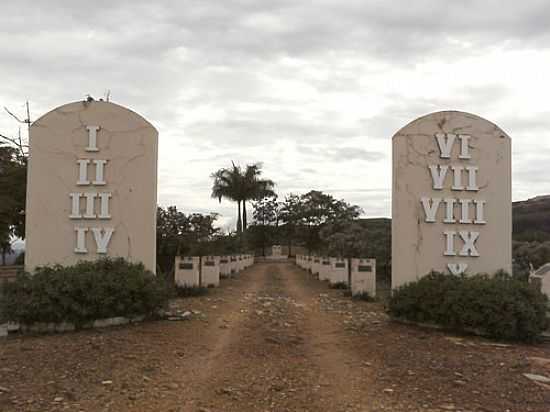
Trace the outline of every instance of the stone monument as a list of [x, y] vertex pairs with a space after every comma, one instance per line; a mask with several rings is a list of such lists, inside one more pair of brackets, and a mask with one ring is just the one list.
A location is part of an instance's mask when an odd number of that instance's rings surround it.
[[456, 111], [445, 111], [431, 114], [420, 118], [407, 125], [393, 136], [392, 243], [392, 284], [394, 288], [418, 279], [433, 270], [456, 275], [460, 274], [493, 273], [500, 269], [511, 272], [511, 237], [512, 231], [511, 208], [511, 144], [509, 136], [494, 124], [475, 115]]
[[103, 256], [122, 257], [134, 262], [141, 262], [154, 273], [156, 266], [157, 151], [158, 131], [141, 116], [121, 106], [108, 102], [91, 100], [72, 103], [57, 108], [38, 119], [31, 125], [27, 189], [25, 269], [31, 271], [38, 266], [53, 264], [71, 265], [80, 260], [93, 260]]

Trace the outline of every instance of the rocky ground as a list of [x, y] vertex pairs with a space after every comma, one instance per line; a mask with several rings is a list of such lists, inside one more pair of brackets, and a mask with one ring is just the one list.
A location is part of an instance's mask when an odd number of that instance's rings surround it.
[[223, 281], [221, 287], [202, 297], [175, 301], [172, 310], [192, 313], [188, 320], [148, 322], [136, 325], [59, 335], [8, 338], [0, 342], [0, 411], [199, 411], [423, 411], [550, 412], [550, 385], [530, 379], [523, 374], [550, 376], [550, 344], [528, 345], [499, 344], [479, 338], [455, 336], [390, 322], [380, 304], [352, 301], [339, 290], [332, 290], [289, 263], [262, 263], [249, 268], [236, 279]]

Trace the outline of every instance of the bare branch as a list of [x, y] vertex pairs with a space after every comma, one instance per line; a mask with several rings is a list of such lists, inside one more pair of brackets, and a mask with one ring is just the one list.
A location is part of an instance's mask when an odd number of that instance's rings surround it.
[[14, 145], [18, 147], [23, 147], [23, 145], [19, 144], [19, 142], [15, 139], [9, 137], [2, 134], [0, 134], [0, 139], [2, 139], [9, 142]]
[[25, 158], [27, 155], [28, 148], [29, 146], [25, 144], [23, 144], [21, 139], [20, 132], [19, 135], [19, 141], [13, 138], [11, 138], [2, 134], [0, 134], [0, 142], [3, 140], [8, 142], [17, 149], [22, 157]]
[[19, 126], [18, 133], [18, 145], [21, 151], [22, 152], [23, 152], [22, 147], [23, 149], [23, 144], [21, 136], [21, 129]]
[[26, 120], [22, 120], [19, 118], [6, 107], [4, 105], [4, 110], [17, 121], [20, 123], [28, 123], [28, 121]]

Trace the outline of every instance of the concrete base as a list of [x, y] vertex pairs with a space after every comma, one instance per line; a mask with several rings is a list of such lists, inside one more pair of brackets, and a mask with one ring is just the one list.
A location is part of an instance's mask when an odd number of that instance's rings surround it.
[[330, 262], [329, 258], [321, 258], [319, 264], [318, 268], [319, 272], [319, 280], [323, 281], [327, 281], [330, 280], [331, 268]]
[[320, 258], [316, 257], [315, 257], [311, 263], [310, 268], [311, 273], [314, 275], [319, 275], [320, 269]]
[[206, 287], [218, 287], [220, 283], [220, 263], [219, 265], [220, 258], [216, 256], [208, 256], [202, 258], [202, 282], [201, 286]]
[[223, 256], [221, 257], [220, 258], [220, 276], [221, 278], [225, 278], [230, 277], [231, 273], [231, 267], [230, 256]]
[[375, 297], [376, 293], [376, 259], [352, 259], [351, 266], [352, 264], [351, 279], [351, 291], [353, 296], [366, 293], [371, 297]]
[[175, 284], [179, 287], [199, 287], [199, 257], [176, 257], [175, 266]]
[[331, 266], [331, 270], [330, 274], [329, 281], [331, 285], [342, 283], [348, 283], [348, 264], [347, 259], [330, 258]]

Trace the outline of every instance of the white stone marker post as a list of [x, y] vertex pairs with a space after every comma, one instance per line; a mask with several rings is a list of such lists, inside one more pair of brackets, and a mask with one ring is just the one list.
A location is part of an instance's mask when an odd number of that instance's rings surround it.
[[396, 288], [408, 282], [417, 280], [433, 270], [451, 274], [493, 273], [500, 269], [510, 272], [512, 264], [511, 253], [511, 144], [509, 136], [493, 123], [472, 114], [453, 111], [446, 111], [431, 114], [420, 118], [407, 125], [393, 136], [392, 243], [392, 287]]
[[220, 259], [220, 276], [221, 278], [225, 278], [230, 277], [231, 273], [231, 267], [230, 256], [221, 256]]
[[329, 281], [331, 285], [342, 283], [348, 284], [348, 264], [347, 259], [339, 258], [330, 258], [331, 266], [331, 270], [330, 274]]
[[376, 293], [376, 259], [351, 259], [351, 288], [352, 296], [360, 294], [367, 293], [371, 297], [375, 297]]
[[313, 257], [309, 255], [306, 258], [305, 266], [304, 269], [309, 272], [312, 272], [313, 261]]
[[206, 287], [218, 287], [220, 282], [220, 256], [203, 256], [202, 259], [201, 284], [201, 286]]
[[175, 284], [180, 287], [199, 287], [200, 273], [199, 275], [200, 267], [200, 257], [176, 257], [175, 262]]
[[236, 255], [231, 255], [233, 256], [230, 256], [230, 272], [232, 277], [234, 277], [238, 274], [239, 270], [239, 267], [237, 257]]
[[330, 280], [331, 267], [330, 262], [330, 258], [328, 257], [322, 257], [320, 258], [319, 271], [319, 280], [324, 281]]
[[313, 275], [319, 275], [320, 272], [321, 260], [319, 256], [315, 256], [314, 255], [313, 260], [311, 267], [311, 271]]
[[158, 133], [152, 125], [133, 111], [109, 102], [85, 101], [67, 104], [51, 111], [34, 122], [30, 129], [30, 142], [27, 184], [25, 270], [31, 271], [38, 266], [52, 264], [72, 265], [81, 260], [94, 260], [103, 256], [122, 257], [134, 262], [141, 262], [154, 273], [156, 268], [157, 153]]

